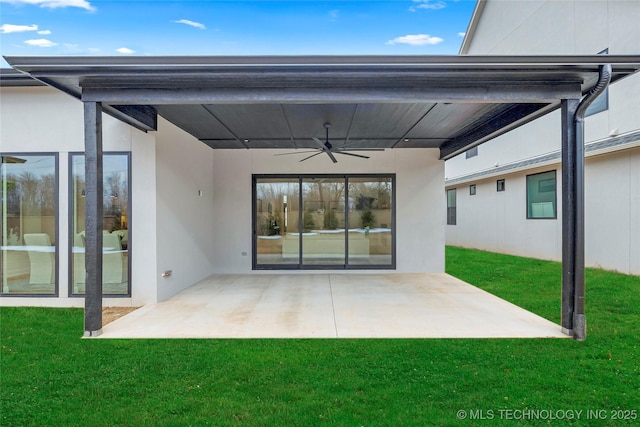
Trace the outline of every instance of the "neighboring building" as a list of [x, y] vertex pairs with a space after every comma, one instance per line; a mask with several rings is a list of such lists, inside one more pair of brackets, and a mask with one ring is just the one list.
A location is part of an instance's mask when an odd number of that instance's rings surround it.
[[[446, 244], [553, 260], [562, 260], [562, 219], [561, 116], [558, 110], [447, 161], [445, 169], [448, 210]], [[585, 205], [586, 265], [640, 276], [640, 75], [634, 75], [610, 86], [590, 107], [585, 122]], [[640, 1], [520, 1], [516, 2], [479, 0], [461, 50], [462, 55], [588, 54], [607, 53], [611, 55], [640, 53]]]

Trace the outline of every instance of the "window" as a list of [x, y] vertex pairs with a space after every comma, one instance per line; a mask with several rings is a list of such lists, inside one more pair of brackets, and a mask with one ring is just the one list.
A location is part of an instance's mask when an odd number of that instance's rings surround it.
[[336, 269], [365, 268], [395, 268], [395, 216], [394, 211], [395, 189], [395, 177], [391, 175], [290, 175], [274, 176], [256, 175], [253, 179], [253, 269]]
[[477, 146], [470, 149], [465, 152], [465, 158], [468, 159], [474, 157], [478, 155], [478, 148]]
[[469, 187], [469, 194], [472, 195], [476, 195], [476, 184], [471, 184]]
[[[130, 296], [130, 258], [131, 240], [129, 231], [131, 221], [130, 178], [130, 157], [128, 153], [104, 153], [103, 159], [103, 294], [111, 296]], [[70, 154], [71, 171], [70, 194], [70, 257], [70, 295], [83, 295], [85, 291], [85, 209], [84, 201], [85, 187], [85, 154]]]
[[499, 192], [505, 191], [505, 179], [498, 179], [496, 185], [498, 193]]
[[554, 219], [557, 217], [556, 208], [556, 170], [527, 176], [527, 219]]
[[6, 295], [38, 295], [57, 296], [58, 237], [57, 218], [58, 159], [56, 154], [38, 154], [5, 154], [1, 155], [2, 195], [2, 247], [0, 259], [0, 269], [2, 273], [1, 294]]
[[448, 189], [447, 192], [447, 225], [456, 225], [456, 189]]

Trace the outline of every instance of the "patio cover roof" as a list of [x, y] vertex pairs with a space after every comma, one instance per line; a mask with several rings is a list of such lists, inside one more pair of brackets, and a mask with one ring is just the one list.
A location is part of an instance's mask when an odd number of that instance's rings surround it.
[[[561, 99], [578, 99], [596, 84], [601, 63], [613, 66], [612, 82], [640, 70], [640, 55], [583, 55], [579, 56], [345, 56], [173, 57], [7, 57], [7, 62], [15, 69], [84, 101], [101, 103], [104, 111], [143, 130], [155, 130], [158, 114], [213, 148], [300, 148], [315, 147], [312, 137], [324, 139], [324, 122], [332, 123], [329, 136], [334, 145], [349, 144], [349, 148], [438, 148], [444, 160], [560, 107]], [[9, 84], [16, 79], [2, 79]]]

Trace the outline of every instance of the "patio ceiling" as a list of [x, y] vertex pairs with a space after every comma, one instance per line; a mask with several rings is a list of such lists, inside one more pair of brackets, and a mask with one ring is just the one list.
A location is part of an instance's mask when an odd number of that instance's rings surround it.
[[335, 146], [346, 144], [351, 148], [439, 148], [443, 159], [448, 158], [558, 108], [562, 99], [578, 99], [596, 83], [600, 64], [609, 63], [613, 66], [612, 82], [640, 70], [640, 56], [477, 56], [268, 57], [6, 57], [12, 67], [36, 79], [85, 101], [101, 102], [104, 111], [143, 130], [155, 130], [157, 113], [214, 149], [315, 148], [313, 137], [325, 139], [324, 122], [332, 123], [329, 136]]

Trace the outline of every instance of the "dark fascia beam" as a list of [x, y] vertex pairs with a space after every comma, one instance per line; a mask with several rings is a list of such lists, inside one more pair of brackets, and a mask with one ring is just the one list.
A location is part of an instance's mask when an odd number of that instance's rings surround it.
[[474, 127], [474, 130], [461, 136], [448, 141], [440, 147], [440, 160], [447, 160], [471, 148], [510, 131], [546, 114], [558, 108], [560, 103], [556, 102], [551, 104], [518, 104], [505, 111], [482, 126]]
[[122, 121], [143, 131], [157, 131], [157, 112], [154, 107], [146, 105], [103, 105], [103, 111], [117, 119]]
[[580, 85], [576, 83], [563, 84], [481, 85], [471, 87], [439, 87], [431, 86], [407, 88], [390, 87], [386, 88], [375, 87], [369, 88], [329, 87], [317, 88], [313, 87], [251, 88], [242, 87], [226, 88], [189, 87], [181, 88], [172, 87], [133, 89], [119, 88], [83, 88], [82, 101], [124, 105], [150, 105], [199, 103], [203, 104], [220, 103], [240, 104], [245, 103], [263, 104], [284, 103], [411, 103], [438, 102], [465, 103], [485, 102], [490, 103], [550, 103], [580, 94]]

